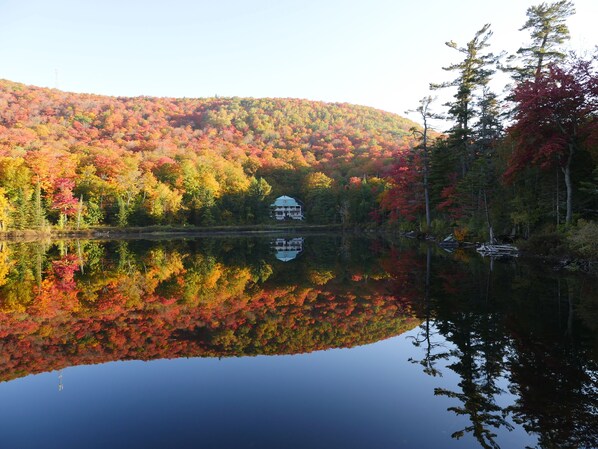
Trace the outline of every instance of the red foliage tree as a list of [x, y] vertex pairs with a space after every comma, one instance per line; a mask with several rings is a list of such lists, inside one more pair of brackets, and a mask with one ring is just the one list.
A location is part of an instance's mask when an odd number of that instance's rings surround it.
[[394, 221], [402, 218], [408, 221], [415, 221], [420, 214], [424, 211], [423, 192], [423, 188], [421, 172], [421, 161], [418, 156], [409, 159], [405, 157], [400, 158], [390, 174], [391, 188], [384, 193], [381, 203], [381, 208], [389, 213], [389, 218]]
[[436, 207], [437, 210], [444, 212], [453, 220], [458, 220], [464, 216], [464, 210], [463, 205], [459, 203], [458, 184], [458, 173], [449, 173], [447, 183], [441, 190], [440, 195], [441, 202]]
[[75, 181], [65, 178], [57, 178], [54, 183], [54, 188], [55, 192], [53, 196], [52, 207], [60, 212], [62, 221], [65, 222], [67, 217], [75, 214], [77, 210], [78, 200], [73, 195], [73, 189], [75, 185]]
[[542, 170], [558, 165], [563, 171], [567, 194], [567, 208], [566, 223], [571, 222], [572, 215], [573, 187], [571, 176], [571, 166], [575, 154], [586, 147], [595, 138], [598, 127], [596, 117], [598, 109], [598, 75], [594, 60], [577, 60], [570, 66], [551, 66], [549, 72], [531, 81], [525, 81], [516, 87], [514, 97], [517, 104], [515, 122], [508, 131], [517, 143], [504, 178], [509, 181], [527, 166], [539, 166]]

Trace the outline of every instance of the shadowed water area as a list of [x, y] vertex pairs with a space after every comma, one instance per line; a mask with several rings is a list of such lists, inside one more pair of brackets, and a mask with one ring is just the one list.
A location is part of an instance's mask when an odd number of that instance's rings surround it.
[[340, 235], [267, 238], [210, 238], [179, 240], [68, 241], [49, 244], [1, 244], [0, 253], [0, 447], [5, 448], [263, 448], [598, 448], [598, 284], [595, 279], [556, 271], [520, 260], [486, 260], [471, 251], [450, 253], [417, 242], [364, 239]]

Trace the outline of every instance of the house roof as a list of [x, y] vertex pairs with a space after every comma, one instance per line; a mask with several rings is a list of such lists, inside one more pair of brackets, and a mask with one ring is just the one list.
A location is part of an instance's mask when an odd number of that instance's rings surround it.
[[295, 199], [288, 196], [279, 196], [272, 204], [273, 207], [282, 207], [295, 206], [299, 206], [299, 204]]

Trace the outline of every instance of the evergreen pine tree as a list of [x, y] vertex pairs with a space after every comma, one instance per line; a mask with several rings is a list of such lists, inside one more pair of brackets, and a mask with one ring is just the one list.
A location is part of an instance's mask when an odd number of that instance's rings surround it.
[[511, 61], [519, 60], [520, 65], [507, 68], [513, 73], [513, 78], [519, 82], [537, 78], [543, 73], [550, 63], [562, 61], [566, 56], [563, 50], [562, 46], [570, 37], [566, 19], [575, 13], [574, 4], [569, 0], [562, 0], [552, 3], [542, 3], [536, 6], [529, 7], [526, 14], [528, 19], [519, 31], [529, 30], [531, 40], [527, 46], [519, 48], [517, 55], [510, 58]]

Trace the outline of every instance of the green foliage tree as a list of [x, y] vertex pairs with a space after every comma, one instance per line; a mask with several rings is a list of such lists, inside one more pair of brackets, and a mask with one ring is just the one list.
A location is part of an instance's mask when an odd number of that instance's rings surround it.
[[306, 201], [307, 219], [313, 222], [327, 224], [337, 222], [339, 207], [338, 199], [333, 185], [335, 180], [320, 172], [316, 172], [308, 175], [305, 179], [303, 189]]
[[572, 0], [560, 0], [552, 3], [543, 2], [538, 5], [529, 7], [526, 12], [527, 20], [519, 31], [530, 31], [530, 41], [527, 46], [519, 48], [516, 55], [510, 57], [510, 61], [519, 60], [519, 65], [509, 68], [515, 80], [519, 82], [537, 78], [544, 72], [550, 63], [557, 63], [563, 61], [565, 56], [562, 46], [570, 37], [569, 29], [565, 20], [576, 12]]
[[247, 221], [256, 223], [263, 222], [269, 218], [269, 206], [267, 200], [272, 191], [272, 188], [264, 178], [260, 177], [258, 178], [252, 177], [250, 185], [247, 194], [246, 209]]
[[448, 118], [453, 121], [453, 126], [448, 130], [446, 139], [437, 142], [432, 152], [430, 167], [425, 171], [429, 174], [427, 184], [430, 181], [438, 187], [428, 187], [438, 209], [451, 219], [465, 221], [472, 227], [479, 228], [485, 221], [489, 230], [489, 238], [493, 239], [489, 205], [498, 176], [494, 167], [494, 148], [502, 130], [497, 97], [489, 88], [489, 84], [495, 72], [501, 56], [487, 51], [492, 34], [489, 24], [485, 24], [464, 47], [460, 47], [452, 41], [445, 44], [463, 54], [463, 60], [444, 69], [458, 74], [453, 81], [431, 85], [432, 89], [445, 88], [452, 88], [456, 90], [453, 101], [448, 102]]
[[117, 208], [116, 223], [118, 226], [125, 227], [129, 224], [129, 219], [130, 211], [125, 200], [121, 196], [117, 196]]
[[0, 188], [0, 231], [6, 231], [10, 224], [12, 207], [7, 197], [3, 188]]
[[444, 70], [457, 73], [457, 77], [451, 81], [438, 84], [431, 84], [431, 89], [450, 88], [457, 88], [452, 101], [448, 103], [448, 117], [455, 122], [448, 132], [450, 144], [460, 156], [461, 176], [465, 176], [475, 155], [470, 144], [473, 136], [475, 123], [479, 118], [480, 114], [475, 105], [480, 95], [487, 87], [496, 68], [499, 57], [484, 50], [489, 46], [489, 40], [492, 35], [490, 24], [486, 24], [480, 30], [476, 32], [474, 38], [461, 48], [453, 41], [448, 41], [446, 45], [464, 55], [462, 61], [444, 68]]

